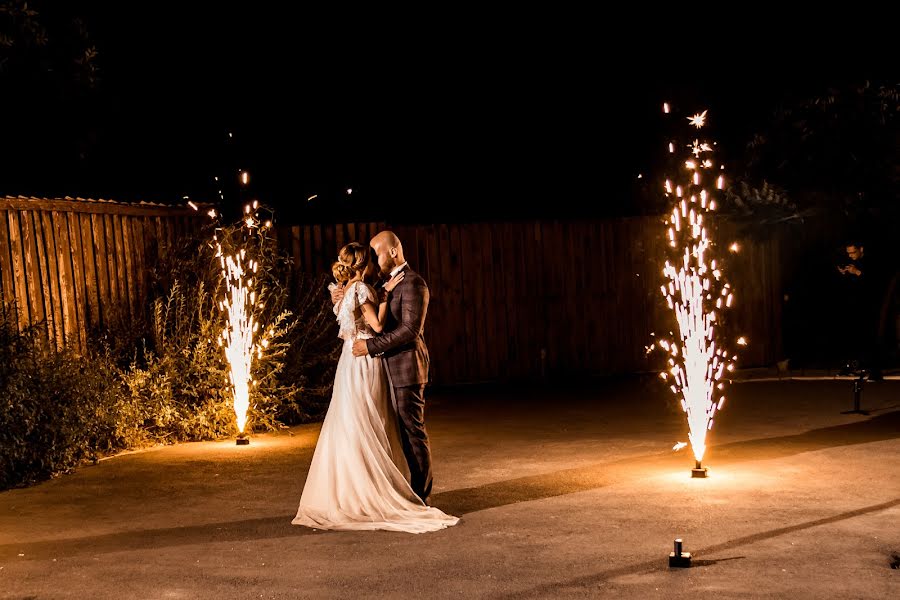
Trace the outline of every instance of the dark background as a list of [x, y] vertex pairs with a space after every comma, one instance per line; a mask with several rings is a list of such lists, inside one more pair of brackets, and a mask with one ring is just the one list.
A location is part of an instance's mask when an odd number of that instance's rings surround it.
[[[719, 141], [722, 159], [739, 162], [748, 140], [780, 104], [877, 71], [878, 60], [844, 67], [850, 44], [805, 45], [793, 54], [782, 44], [760, 43], [764, 35], [709, 38], [704, 26], [675, 38], [663, 28], [627, 30], [628, 20], [596, 26], [585, 23], [586, 15], [560, 16], [562, 23], [549, 23], [539, 14], [526, 27], [507, 14], [493, 21], [457, 15], [433, 21], [406, 14], [409, 25], [385, 28], [365, 19], [352, 23], [265, 4], [227, 8], [188, 3], [31, 2], [49, 42], [40, 48], [21, 40], [11, 48], [2, 81], [7, 122], [0, 177], [0, 194], [44, 196], [74, 196], [156, 202], [216, 201], [221, 188], [229, 207], [237, 202], [237, 169], [248, 169], [252, 184], [244, 193], [274, 207], [281, 221], [373, 219], [440, 221], [633, 214], [644, 212], [637, 176], [653, 177], [667, 139], [660, 106], [666, 100], [680, 116], [709, 108], [711, 134]], [[90, 80], [70, 68], [73, 61], [88, 46], [95, 49]], [[7, 17], [6, 30], [27, 39], [27, 27]], [[73, 33], [79, 18], [84, 35]]]

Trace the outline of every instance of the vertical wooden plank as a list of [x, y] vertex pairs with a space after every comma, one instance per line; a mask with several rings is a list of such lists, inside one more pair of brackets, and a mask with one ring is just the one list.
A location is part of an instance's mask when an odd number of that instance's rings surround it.
[[332, 225], [334, 232], [335, 253], [341, 248], [348, 242], [351, 241], [346, 239], [345, 233], [344, 228], [345, 230], [344, 224], [338, 223]]
[[326, 260], [326, 264], [330, 265], [332, 260], [334, 261], [339, 249], [336, 244], [335, 237], [334, 224], [325, 224], [323, 228], [324, 259]]
[[472, 287], [468, 285], [469, 279], [467, 271], [471, 266], [466, 260], [467, 240], [463, 234], [463, 225], [455, 224], [449, 227], [450, 240], [457, 267], [456, 287], [454, 295], [457, 300], [457, 309], [459, 313], [459, 319], [457, 324], [460, 334], [460, 362], [461, 369], [459, 383], [475, 382], [478, 358], [475, 354], [475, 327], [473, 311], [474, 307]]
[[[627, 321], [626, 316], [628, 298], [624, 286], [615, 283], [622, 281], [624, 277], [620, 262], [616, 257], [617, 253], [624, 243], [627, 243], [627, 236], [622, 231], [621, 221], [609, 224], [609, 253], [610, 259], [608, 271], [613, 292], [614, 305], [620, 308], [620, 313], [616, 319], [607, 318], [606, 321], [608, 334], [607, 343], [612, 348], [622, 343], [622, 338]], [[614, 373], [623, 370], [624, 358], [622, 353], [610, 353], [610, 368]]]
[[61, 302], [66, 346], [78, 348], [80, 344], [79, 327], [76, 308], [75, 289], [71, 251], [71, 242], [69, 238], [67, 218], [65, 213], [53, 210], [52, 215], [54, 231], [56, 239], [56, 255], [59, 274]]
[[783, 300], [785, 291], [783, 285], [783, 277], [781, 271], [784, 265], [781, 253], [781, 236], [773, 236], [771, 244], [771, 259], [770, 263], [772, 267], [769, 283], [772, 295], [772, 300], [774, 308], [773, 320], [769, 327], [770, 335], [776, 336], [771, 345], [774, 349], [774, 356], [771, 357], [770, 362], [778, 361], [785, 357], [784, 338], [782, 334], [785, 330], [783, 319]]
[[[103, 215], [103, 221], [105, 240], [107, 263], [108, 284], [111, 303], [107, 315], [114, 319], [119, 319], [123, 317], [122, 308], [123, 298], [124, 292], [122, 282], [122, 273], [119, 271], [124, 267], [117, 261], [117, 251], [115, 239], [114, 222], [112, 215]], [[108, 320], [106, 324], [111, 324]]]
[[634, 332], [630, 346], [632, 353], [632, 362], [629, 371], [638, 371], [644, 360], [645, 352], [642, 347], [647, 343], [649, 334], [646, 316], [649, 307], [647, 303], [648, 293], [646, 285], [646, 278], [642, 275], [644, 257], [647, 250], [645, 233], [646, 229], [641, 219], [632, 217], [628, 219], [631, 224], [631, 230], [637, 243], [636, 251], [632, 252], [631, 268], [629, 274], [629, 279], [633, 287], [634, 306], [632, 314], [634, 321]]
[[488, 291], [490, 271], [485, 262], [483, 229], [478, 223], [472, 223], [465, 226], [470, 234], [472, 263], [474, 268], [470, 267], [469, 272], [474, 278], [474, 283], [476, 303], [474, 307], [476, 319], [477, 356], [479, 360], [479, 381], [485, 381], [489, 379], [491, 366], [489, 355], [490, 329], [489, 319], [491, 314], [489, 305], [490, 299]]
[[[170, 254], [176, 251], [177, 248], [176, 243], [177, 242], [174, 228], [173, 218], [161, 218], [161, 223], [166, 244], [166, 251]], [[116, 263], [120, 265], [122, 263]]]
[[587, 337], [585, 347], [590, 356], [589, 360], [593, 371], [603, 374], [607, 374], [607, 366], [605, 352], [606, 345], [603, 341], [602, 320], [604, 315], [615, 309], [610, 304], [603, 285], [602, 275], [605, 257], [602, 248], [602, 230], [600, 224], [596, 221], [592, 221], [587, 233], [586, 253], [591, 257], [591, 268], [586, 269], [585, 292], [591, 300], [593, 308], [591, 318], [585, 324], [585, 333]]
[[759, 366], [773, 364], [783, 358], [781, 344], [782, 336], [775, 333], [782, 331], [779, 315], [782, 304], [782, 295], [778, 293], [778, 287], [774, 275], [775, 267], [774, 238], [765, 241], [765, 252], [766, 260], [765, 279], [762, 291], [767, 297], [767, 303], [768, 309], [766, 313], [767, 318], [764, 324], [765, 331], [768, 333], [767, 337], [768, 343], [760, 347], [761, 353]]
[[[137, 314], [137, 301], [135, 285], [135, 280], [136, 274], [132, 251], [133, 245], [131, 237], [131, 229], [128, 223], [128, 217], [120, 215], [115, 215], [115, 221], [117, 236], [117, 246], [121, 243], [125, 268], [125, 272], [124, 283], [127, 302], [126, 302], [129, 313], [132, 317]], [[175, 218], [176, 222], [180, 219]]]
[[10, 243], [8, 223], [9, 215], [10, 211], [0, 210], [0, 286], [3, 286], [0, 290], [0, 303], [11, 305], [15, 300], [15, 291], [13, 281], [13, 273], [12, 260], [10, 252]]
[[63, 315], [65, 307], [65, 301], [61, 289], [61, 275], [62, 267], [58, 264], [59, 247], [61, 243], [56, 231], [51, 210], [41, 211], [42, 232], [47, 254], [48, 276], [50, 287], [55, 340], [57, 349], [62, 350], [66, 345], [65, 328], [65, 323]]
[[536, 320], [537, 308], [536, 290], [532, 287], [532, 278], [537, 267], [533, 262], [533, 222], [524, 222], [517, 225], [516, 232], [516, 246], [520, 255], [516, 270], [518, 274], [516, 289], [519, 302], [517, 328], [521, 340], [519, 361], [525, 370], [524, 374], [527, 379], [534, 379], [540, 375], [540, 350], [541, 344], [537, 331], [538, 324]]
[[363, 245], [367, 245], [367, 240], [362, 240], [357, 237], [357, 228], [355, 223], [346, 223], [346, 236], [347, 241], [356, 241], [362, 243]]
[[297, 272], [302, 272], [304, 265], [301, 250], [300, 229], [300, 225], [295, 225], [290, 228], [290, 251], [293, 261], [293, 270]]
[[593, 244], [594, 226], [594, 221], [584, 223], [582, 230], [582, 237], [576, 242], [576, 252], [582, 257], [579, 266], [579, 276], [583, 299], [582, 309], [584, 316], [583, 324], [577, 330], [579, 336], [579, 351], [584, 357], [583, 362], [590, 373], [597, 373], [599, 365], [596, 364], [596, 357], [591, 349], [592, 342], [588, 323], [595, 318], [594, 313], [597, 309], [597, 304], [591, 288], [591, 276], [596, 264], [596, 257]]
[[114, 303], [111, 295], [110, 286], [111, 277], [109, 272], [110, 264], [110, 257], [106, 246], [105, 223], [103, 215], [93, 214], [90, 217], [98, 287], [98, 293], [101, 321], [106, 324], [110, 324]]
[[461, 227], [461, 238], [463, 246], [466, 281], [465, 287], [471, 289], [471, 301], [465, 302], [470, 308], [471, 318], [473, 322], [472, 353], [475, 359], [473, 376], [475, 381], [484, 381], [487, 375], [486, 346], [486, 334], [485, 313], [483, 309], [485, 301], [484, 278], [484, 271], [481, 262], [481, 247], [476, 224], [466, 224]]
[[570, 332], [570, 341], [569, 348], [570, 360], [569, 364], [575, 371], [582, 373], [588, 371], [588, 364], [584, 350], [583, 324], [593, 316], [589, 314], [590, 300], [584, 295], [583, 272], [585, 261], [583, 243], [585, 235], [585, 226], [583, 222], [572, 221], [567, 224], [565, 246], [571, 280], [567, 286], [568, 293], [564, 295], [567, 308], [566, 312], [571, 319], [567, 325]]
[[169, 218], [173, 225], [173, 230], [176, 247], [183, 243], [184, 239], [187, 237], [186, 222], [185, 218], [180, 216], [174, 216]]
[[[128, 266], [125, 260], [125, 243], [122, 237], [122, 218], [118, 215], [111, 215], [113, 239], [113, 243], [115, 248], [116, 262], [116, 292], [119, 298], [119, 302], [118, 309], [123, 318], [127, 318], [131, 314], [130, 301], [128, 294]], [[169, 233], [169, 248], [174, 248], [174, 239], [172, 235], [172, 224], [170, 220], [168, 223], [164, 222], [167, 226], [167, 230]]]
[[498, 242], [496, 246], [495, 254], [499, 259], [501, 267], [500, 274], [503, 290], [502, 312], [501, 316], [502, 334], [506, 340], [506, 352], [501, 365], [504, 376], [519, 378], [527, 373], [526, 368], [519, 362], [520, 350], [519, 327], [517, 326], [520, 303], [520, 297], [516, 292], [516, 268], [518, 264], [518, 257], [514, 241], [514, 230], [517, 226], [512, 223], [503, 223], [498, 226], [495, 238]]
[[546, 315], [548, 303], [546, 297], [546, 282], [542, 281], [545, 273], [544, 252], [544, 227], [540, 221], [534, 221], [530, 229], [530, 233], [526, 241], [529, 248], [529, 275], [530, 289], [534, 292], [532, 296], [534, 305], [532, 322], [534, 326], [537, 352], [534, 358], [537, 366], [537, 372], [542, 376], [549, 376], [549, 339], [553, 334], [549, 327]]
[[45, 312], [40, 273], [40, 264], [38, 259], [33, 220], [33, 211], [24, 210], [20, 211], [20, 221], [24, 259], [24, 273], [28, 285], [27, 292], [29, 299], [29, 311], [32, 324], [40, 324], [42, 345], [47, 346], [50, 339], [45, 318]]
[[312, 239], [312, 227], [308, 225], [302, 226], [303, 248], [303, 272], [309, 274], [314, 272], [313, 262]]
[[495, 230], [495, 238], [498, 242], [499, 253], [498, 260], [501, 267], [499, 278], [504, 291], [503, 320], [503, 331], [506, 338], [506, 353], [505, 357], [506, 365], [501, 364], [501, 368], [504, 372], [504, 378], [514, 378], [519, 380], [528, 373], [520, 361], [520, 333], [518, 329], [518, 322], [521, 300], [516, 291], [516, 271], [518, 263], [518, 257], [515, 247], [515, 230], [519, 227], [517, 223], [507, 222], [499, 225]]
[[460, 297], [460, 279], [459, 258], [456, 249], [451, 242], [450, 226], [442, 224], [437, 227], [437, 251], [440, 258], [443, 290], [444, 304], [446, 318], [443, 326], [445, 330], [443, 338], [446, 349], [444, 360], [448, 361], [447, 368], [443, 371], [448, 374], [446, 383], [455, 383], [462, 380], [465, 368], [465, 333], [463, 317], [463, 310]]
[[135, 313], [135, 318], [142, 320], [147, 316], [147, 306], [149, 298], [147, 288], [147, 273], [145, 261], [146, 249], [143, 233], [143, 220], [138, 217], [129, 217], [128, 222], [130, 226], [135, 277], [134, 278], [134, 288], [136, 296]]
[[291, 228], [280, 225], [273, 225], [269, 232], [269, 237], [275, 236], [274, 237], [279, 253], [284, 253], [293, 260]]
[[425, 246], [427, 233], [426, 226], [416, 226], [411, 228], [407, 235], [414, 247], [415, 258], [415, 262], [411, 263], [416, 271], [422, 276], [429, 288], [429, 296], [428, 320], [426, 322], [424, 333], [427, 341], [434, 332], [429, 331], [432, 325], [432, 304], [435, 300], [435, 294], [438, 289], [433, 278]]
[[555, 312], [556, 322], [555, 331], [561, 335], [554, 336], [557, 342], [557, 357], [554, 365], [556, 371], [568, 375], [574, 367], [571, 345], [573, 318], [571, 310], [572, 299], [571, 283], [573, 276], [573, 266], [570, 261], [567, 240], [571, 230], [568, 223], [562, 222], [556, 222], [554, 230], [555, 234], [554, 244], [555, 252], [554, 256], [561, 257], [563, 262], [556, 271], [557, 275], [557, 282], [555, 298], [557, 308]]
[[501, 346], [506, 344], [505, 340], [500, 338], [499, 323], [499, 313], [502, 309], [499, 303], [499, 290], [497, 284], [497, 273], [495, 269], [495, 258], [493, 254], [493, 237], [492, 226], [486, 223], [482, 223], [477, 226], [478, 248], [481, 252], [482, 298], [481, 310], [483, 318], [483, 340], [482, 347], [486, 370], [485, 381], [496, 381], [499, 376], [499, 354]]
[[534, 334], [535, 325], [532, 320], [534, 300], [534, 291], [529, 286], [529, 273], [533, 267], [527, 258], [528, 254], [527, 249], [528, 243], [527, 234], [530, 223], [517, 221], [511, 229], [514, 255], [509, 258], [510, 267], [514, 277], [514, 285], [510, 288], [516, 300], [515, 319], [515, 327], [517, 339], [516, 360], [521, 370], [520, 375], [526, 379], [532, 379], [538, 372], [535, 367], [535, 360], [538, 350]]
[[98, 285], [96, 270], [96, 261], [90, 215], [86, 213], [76, 215], [81, 233], [82, 257], [86, 290], [87, 314], [87, 321], [90, 327], [97, 327], [100, 323], [100, 311]]
[[168, 218], [173, 224], [173, 228], [174, 242], [176, 247], [181, 247], [191, 236], [188, 226], [188, 219], [186, 215], [176, 215]]
[[[178, 218], [180, 222], [180, 233], [182, 238], [182, 242], [187, 242], [196, 236], [196, 233], [192, 230], [191, 223], [191, 217], [188, 215], [183, 215]], [[272, 229], [276, 226], [273, 224]]]
[[[144, 262], [145, 268], [149, 269], [158, 264], [159, 258], [159, 244], [155, 224], [155, 220], [148, 216], [141, 218], [142, 232], [145, 248]], [[146, 279], [149, 283], [149, 272]]]
[[54, 313], [54, 298], [52, 290], [51, 271], [49, 266], [50, 260], [55, 251], [52, 232], [45, 232], [42, 222], [42, 211], [35, 211], [32, 215], [34, 225], [35, 239], [44, 307], [44, 317], [47, 323], [47, 334], [50, 348], [62, 349], [58, 342], [57, 334], [61, 339], [62, 332], [55, 329], [62, 324], [57, 322]]
[[405, 258], [416, 272], [422, 273], [424, 267], [419, 260], [417, 249], [416, 236], [415, 229], [410, 226], [400, 225], [394, 228], [394, 232], [400, 240], [403, 247]]
[[24, 259], [22, 244], [22, 236], [18, 210], [9, 210], [8, 219], [10, 246], [12, 261], [14, 286], [20, 331], [25, 330], [31, 323], [30, 317]]
[[314, 248], [315, 266], [310, 274], [317, 275], [320, 273], [330, 273], [331, 271], [329, 261], [333, 261], [334, 259], [330, 257], [326, 259], [323, 247], [323, 240], [322, 225], [316, 224], [313, 228]]
[[515, 309], [511, 307], [517, 302], [511, 294], [509, 272], [511, 266], [505, 262], [504, 257], [509, 255], [509, 249], [505, 246], [508, 242], [508, 231], [509, 225], [505, 223], [498, 223], [493, 227], [492, 238], [495, 275], [494, 279], [497, 290], [497, 333], [499, 341], [498, 347], [500, 351], [498, 358], [500, 371], [498, 375], [502, 379], [507, 378], [510, 373], [515, 373], [515, 366], [511, 360], [511, 356], [513, 344], [510, 321]]
[[75, 301], [76, 320], [78, 324], [78, 339], [82, 350], [87, 350], [87, 333], [88, 327], [86, 292], [81, 234], [78, 219], [78, 214], [73, 212], [64, 213], [70, 244], [70, 255], [73, 277], [72, 282], [74, 303]]
[[571, 221], [566, 223], [563, 232], [565, 236], [563, 240], [564, 259], [566, 263], [565, 285], [563, 297], [566, 317], [566, 328], [569, 332], [566, 365], [573, 370], [580, 373], [585, 372], [587, 368], [586, 354], [583, 350], [583, 324], [593, 316], [587, 313], [591, 303], [584, 294], [583, 277], [583, 268], [587, 258], [583, 253], [584, 225], [580, 222]]
[[154, 221], [155, 237], [157, 244], [158, 259], [168, 255], [169, 248], [165, 231], [165, 225], [163, 221], [160, 217], [156, 217], [152, 220]]
[[627, 245], [621, 247], [628, 248], [626, 259], [622, 264], [622, 272], [619, 280], [626, 292], [627, 304], [623, 315], [630, 326], [622, 329], [620, 340], [621, 347], [628, 351], [623, 357], [626, 361], [621, 367], [623, 371], [635, 370], [642, 361], [644, 353], [643, 347], [636, 340], [646, 340], [641, 315], [643, 309], [642, 292], [643, 288], [641, 279], [637, 277], [638, 271], [637, 262], [642, 250], [641, 245], [643, 241], [646, 229], [644, 225], [639, 219], [631, 218], [617, 220], [617, 224], [623, 235], [622, 243]]
[[642, 346], [649, 343], [652, 326], [650, 318], [652, 314], [652, 305], [649, 300], [654, 290], [659, 288], [648, 273], [647, 261], [655, 249], [652, 240], [652, 229], [646, 219], [640, 218], [629, 219], [633, 223], [632, 230], [639, 247], [634, 253], [634, 262], [631, 269], [631, 275], [635, 288], [635, 310], [634, 317], [635, 321], [632, 348], [634, 353], [634, 363], [629, 370], [636, 371], [644, 371], [648, 368], [647, 358]]
[[438, 351], [434, 354], [439, 360], [432, 360], [432, 380], [436, 383], [442, 383], [448, 381], [447, 373], [449, 369], [449, 361], [447, 337], [447, 323], [449, 319], [449, 311], [446, 303], [447, 295], [447, 287], [443, 280], [440, 257], [438, 247], [437, 230], [435, 226], [422, 226], [426, 233], [424, 239], [428, 260], [429, 269], [427, 282], [430, 289], [430, 301], [426, 326], [427, 343], [430, 351], [432, 347]]
[[564, 265], [559, 264], [561, 235], [559, 222], [555, 221], [547, 224], [542, 230], [544, 237], [543, 242], [540, 246], [542, 256], [545, 261], [549, 261], [554, 267], [543, 271], [545, 286], [541, 293], [545, 298], [545, 306], [544, 317], [548, 334], [546, 340], [546, 347], [547, 351], [546, 360], [548, 372], [558, 375], [558, 370], [563, 364], [561, 347], [567, 332], [562, 329], [561, 316], [561, 287], [563, 283], [563, 273]]

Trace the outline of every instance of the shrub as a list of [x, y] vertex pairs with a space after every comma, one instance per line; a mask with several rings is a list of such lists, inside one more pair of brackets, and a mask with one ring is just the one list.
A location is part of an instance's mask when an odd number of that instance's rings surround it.
[[71, 469], [83, 460], [94, 460], [104, 454], [145, 444], [147, 440], [141, 431], [145, 409], [124, 394], [117, 367], [106, 346], [100, 345], [82, 357], [70, 351], [49, 352], [39, 344], [41, 323], [19, 331], [16, 323], [14, 307], [4, 306], [0, 310], [0, 489], [29, 484]]

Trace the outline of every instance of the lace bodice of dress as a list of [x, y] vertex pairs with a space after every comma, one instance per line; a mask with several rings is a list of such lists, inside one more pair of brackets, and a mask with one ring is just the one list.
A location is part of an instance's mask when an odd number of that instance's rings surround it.
[[361, 311], [357, 310], [364, 303], [368, 301], [373, 303], [377, 306], [377, 296], [375, 291], [372, 287], [361, 281], [357, 281], [346, 288], [343, 300], [334, 306], [334, 310], [339, 327], [338, 337], [345, 340], [366, 339], [374, 337], [374, 332], [365, 321]]

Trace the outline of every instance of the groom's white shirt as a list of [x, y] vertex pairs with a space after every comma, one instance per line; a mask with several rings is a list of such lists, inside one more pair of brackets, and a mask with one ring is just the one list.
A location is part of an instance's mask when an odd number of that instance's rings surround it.
[[408, 265], [408, 261], [406, 261], [400, 265], [396, 266], [390, 273], [390, 277], [393, 277], [398, 273], [405, 267]]

